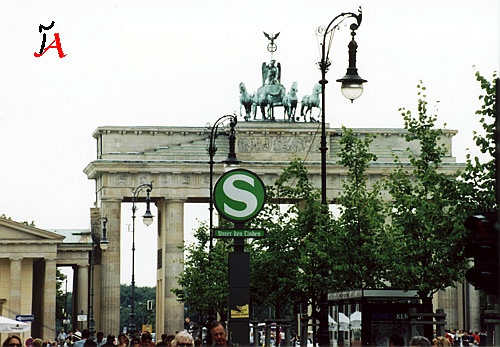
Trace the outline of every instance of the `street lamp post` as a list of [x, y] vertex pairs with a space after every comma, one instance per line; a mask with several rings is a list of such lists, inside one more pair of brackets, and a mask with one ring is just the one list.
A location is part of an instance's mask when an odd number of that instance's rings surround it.
[[[354, 18], [357, 22], [350, 25], [352, 39], [348, 45], [349, 51], [349, 65], [346, 75], [336, 81], [342, 83], [341, 89], [344, 96], [352, 101], [362, 95], [363, 89], [363, 83], [368, 81], [363, 79], [358, 75], [356, 65], [356, 56], [357, 44], [354, 38], [362, 20], [361, 7], [358, 14], [349, 12], [338, 15], [330, 22], [326, 28], [323, 26], [317, 29], [317, 34], [322, 36], [321, 51], [321, 60], [318, 64], [321, 71], [322, 77], [319, 82], [322, 88], [322, 99], [321, 122], [322, 120], [320, 149], [321, 153], [321, 202], [325, 210], [328, 210], [326, 179], [326, 159], [327, 150], [325, 112], [325, 88], [327, 83], [326, 74], [331, 64], [329, 57], [329, 53], [334, 33], [339, 28], [340, 24], [349, 18]], [[327, 292], [320, 293], [319, 304], [319, 312], [318, 316], [319, 324], [319, 328], [317, 334], [318, 345], [322, 347], [330, 345], [328, 325], [328, 301]], [[321, 274], [324, 278], [328, 276], [328, 269], [323, 269]]]
[[[98, 244], [101, 250], [106, 250], [108, 246], [109, 242], [106, 236], [106, 226], [108, 221], [107, 217], [100, 217], [94, 221], [91, 226], [91, 237], [92, 241], [91, 258], [90, 281], [91, 288], [90, 293], [90, 299], [88, 311], [89, 313], [89, 323], [88, 328], [91, 333], [91, 338], [93, 339], [95, 335], [94, 303], [94, 276], [95, 254], [95, 249]], [[102, 221], [102, 239], [96, 233], [96, 226]]]
[[150, 210], [150, 201], [151, 203], [150, 193], [153, 188], [152, 182], [150, 183], [145, 183], [138, 186], [134, 191], [132, 201], [132, 269], [131, 292], [131, 305], [130, 318], [128, 330], [129, 335], [132, 336], [136, 334], [135, 315], [135, 213], [137, 209], [136, 202], [139, 192], [146, 188], [146, 211], [143, 217], [143, 221], [146, 226], [152, 225], [153, 221], [153, 216]]
[[230, 146], [230, 150], [227, 159], [223, 162], [230, 164], [235, 162], [235, 160], [237, 161], [236, 157], [231, 157], [231, 152], [234, 153], [235, 138], [234, 133], [234, 128], [237, 123], [237, 117], [234, 115], [225, 115], [218, 118], [211, 128], [209, 143], [209, 147], [207, 149], [209, 156], [209, 164], [210, 168], [209, 175], [210, 186], [209, 197], [209, 211], [210, 215], [209, 222], [209, 231], [210, 235], [209, 244], [209, 250], [211, 251], [213, 247], [213, 213], [214, 209], [213, 190], [214, 183], [213, 185], [214, 158], [217, 151], [217, 148], [215, 144], [215, 140], [217, 136], [218, 127], [224, 122], [222, 121], [229, 119], [231, 129], [229, 137]]
[[[209, 156], [209, 231], [209, 260], [210, 262], [211, 252], [213, 248], [213, 217], [214, 205], [213, 190], [214, 186], [213, 179], [214, 163], [215, 165], [214, 159], [217, 149], [215, 142], [217, 135], [218, 127], [226, 120], [230, 119], [229, 149], [228, 158], [223, 162], [227, 165], [231, 165], [239, 163], [235, 154], [235, 138], [234, 129], [237, 123], [237, 119], [236, 115], [224, 115], [217, 119], [213, 126], [211, 128], [209, 141], [209, 146], [207, 149]], [[207, 331], [205, 339], [208, 345], [212, 345], [212, 338], [210, 330], [216, 319], [213, 307], [210, 306], [206, 323]]]

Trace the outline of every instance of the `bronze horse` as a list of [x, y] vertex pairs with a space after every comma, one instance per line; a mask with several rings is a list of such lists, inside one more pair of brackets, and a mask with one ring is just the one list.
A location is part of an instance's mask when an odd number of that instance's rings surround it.
[[[312, 108], [315, 107], [319, 108], [321, 113], [320, 101], [319, 94], [321, 94], [321, 86], [318, 82], [314, 87], [311, 95], [306, 95], [302, 98], [301, 105], [301, 117], [303, 117], [305, 122], [307, 121], [306, 118], [307, 113], [309, 112], [309, 121], [312, 122], [316, 122], [316, 119], [312, 117]], [[305, 113], [304, 111], [305, 108]]]

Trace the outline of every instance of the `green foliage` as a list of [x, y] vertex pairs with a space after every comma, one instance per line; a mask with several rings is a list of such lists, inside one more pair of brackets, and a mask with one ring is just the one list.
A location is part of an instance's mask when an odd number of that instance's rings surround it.
[[[134, 305], [135, 318], [134, 322], [137, 328], [140, 330], [143, 324], [154, 324], [156, 319], [155, 314], [155, 310], [147, 311], [147, 301], [150, 300], [156, 301], [156, 287], [135, 287], [134, 289], [135, 296]], [[131, 302], [131, 285], [121, 284], [120, 289], [120, 331], [122, 331], [124, 327], [128, 327], [130, 322]]]
[[393, 199], [387, 204], [387, 213], [392, 220], [387, 229], [388, 242], [384, 245], [387, 256], [387, 278], [393, 287], [405, 289], [417, 289], [422, 297], [429, 297], [434, 293], [449, 286], [453, 286], [468, 264], [463, 254], [463, 241], [466, 234], [463, 225], [465, 214], [462, 198], [463, 184], [453, 176], [448, 176], [439, 170], [446, 149], [439, 142], [442, 131], [435, 128], [436, 116], [428, 114], [425, 87], [419, 84], [418, 116], [414, 117], [410, 110], [400, 109], [408, 133], [406, 137], [407, 141], [418, 141], [420, 146], [420, 154], [411, 153], [408, 148], [410, 166], [400, 162], [398, 168], [388, 176], [385, 186]]
[[332, 272], [334, 273], [335, 289], [372, 288], [378, 288], [383, 287], [383, 277], [385, 269], [381, 260], [384, 256], [381, 252], [381, 246], [385, 242], [383, 206], [379, 183], [375, 183], [368, 187], [366, 171], [370, 163], [377, 160], [376, 156], [369, 152], [369, 147], [373, 140], [372, 136], [360, 138], [354, 135], [352, 130], [344, 128], [340, 142], [339, 163], [344, 165], [348, 170], [348, 174], [343, 183], [343, 191], [338, 198], [338, 202], [341, 206], [341, 212], [333, 230], [333, 240], [331, 256], [332, 260]]
[[[306, 255], [310, 250], [305, 249], [303, 245], [307, 244], [312, 248], [312, 244], [303, 228], [310, 228], [301, 221], [299, 211], [303, 212], [320, 207], [317, 203], [318, 193], [316, 189], [312, 187], [307, 177], [307, 170], [302, 162], [295, 160], [283, 172], [278, 178], [273, 187], [267, 187], [268, 203], [252, 223], [252, 227], [265, 229], [267, 233], [266, 238], [254, 240], [252, 244], [251, 263], [252, 302], [258, 305], [270, 307], [275, 310], [277, 319], [290, 315], [295, 304], [307, 299], [306, 293], [311, 292], [313, 283], [308, 277], [310, 272], [306, 269], [312, 265]], [[280, 203], [293, 203], [282, 210]]]
[[57, 268], [56, 271], [56, 319], [63, 319], [64, 317], [64, 312], [66, 309], [66, 292], [62, 290], [64, 289], [62, 287], [64, 282], [67, 280], [67, 276], [64, 274]]
[[185, 253], [184, 272], [179, 276], [178, 281], [180, 288], [176, 288], [171, 290], [177, 297], [179, 302], [184, 303], [188, 310], [188, 314], [192, 316], [197, 315], [203, 318], [212, 309], [224, 318], [227, 314], [228, 260], [228, 254], [232, 249], [231, 244], [227, 241], [223, 239], [218, 239], [210, 253], [208, 248], [209, 238], [209, 229], [206, 222], [200, 224], [194, 235], [197, 242], [183, 247]]
[[[35, 222], [33, 221], [29, 222], [25, 221], [19, 223], [26, 225], [27, 226], [35, 227]], [[0, 216], [0, 218], [6, 219], [12, 221], [14, 220], [10, 217], [9, 217], [2, 213]]]
[[[465, 201], [469, 203], [472, 212], [479, 212], [485, 210], [494, 208], [496, 206], [495, 193], [495, 134], [495, 116], [496, 108], [495, 82], [490, 82], [477, 71], [476, 78], [484, 92], [478, 98], [483, 101], [481, 108], [474, 113], [479, 116], [479, 121], [483, 129], [482, 133], [474, 131], [473, 138], [480, 152], [483, 154], [481, 159], [468, 153], [466, 159], [466, 169], [461, 176], [464, 181], [468, 183], [464, 196]], [[496, 74], [493, 74], [492, 80], [496, 81]]]

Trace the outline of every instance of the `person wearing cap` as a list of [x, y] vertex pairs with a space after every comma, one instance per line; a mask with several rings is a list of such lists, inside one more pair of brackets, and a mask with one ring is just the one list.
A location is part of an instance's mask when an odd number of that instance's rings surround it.
[[[83, 329], [81, 333], [81, 340], [77, 341], [74, 343], [74, 347], [84, 347], [85, 343], [86, 340], [90, 338], [91, 334], [91, 333], [89, 329]], [[74, 334], [78, 336], [78, 334], [81, 332], [77, 332]]]

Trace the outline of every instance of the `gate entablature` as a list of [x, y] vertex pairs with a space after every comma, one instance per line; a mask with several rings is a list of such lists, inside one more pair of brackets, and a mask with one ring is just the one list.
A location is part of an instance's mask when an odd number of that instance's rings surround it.
[[[209, 144], [209, 133], [206, 128], [198, 127], [100, 127], [92, 134], [97, 140], [97, 159], [89, 164], [84, 171], [90, 179], [98, 179], [99, 188], [115, 188], [121, 191], [113, 196], [130, 196], [132, 188], [141, 183], [155, 181], [154, 195], [160, 194], [159, 188], [185, 188], [194, 191], [187, 196], [199, 196], [199, 189], [208, 189], [208, 176], [209, 170], [207, 149]], [[319, 131], [317, 123], [282, 123], [244, 122], [236, 125], [236, 154], [244, 166], [259, 174], [277, 174], [295, 158], [300, 158], [305, 161], [312, 176], [319, 174], [320, 159], [319, 144]], [[369, 134], [378, 135], [372, 143], [370, 149], [379, 159], [368, 168], [368, 173], [379, 170], [384, 167], [394, 167], [394, 154], [403, 162], [409, 162], [405, 148], [410, 147], [415, 155], [419, 150], [418, 142], [407, 144], [404, 129], [353, 129], [357, 136], [363, 137]], [[327, 159], [329, 172], [341, 175], [347, 171], [336, 163], [340, 159], [336, 155], [342, 129], [332, 129], [327, 126]], [[445, 130], [440, 142], [448, 149], [448, 155], [443, 158], [443, 171], [450, 164], [456, 170], [456, 161], [452, 154], [452, 138], [457, 132], [453, 130]], [[221, 133], [217, 142], [218, 150], [215, 157], [215, 174], [223, 173], [223, 166], [218, 164], [226, 158], [228, 150], [228, 141], [223, 140]], [[106, 174], [107, 182], [102, 182], [103, 174]]]

